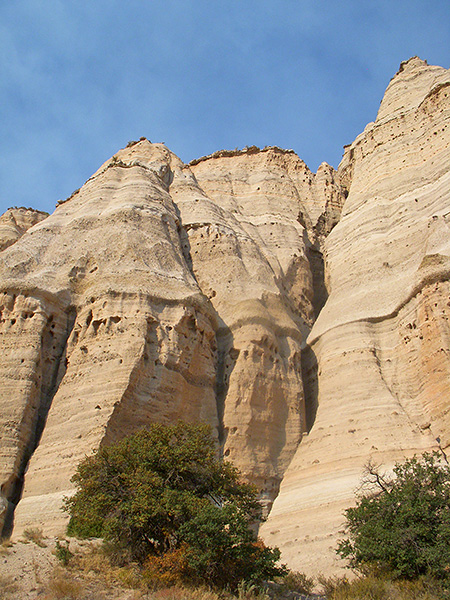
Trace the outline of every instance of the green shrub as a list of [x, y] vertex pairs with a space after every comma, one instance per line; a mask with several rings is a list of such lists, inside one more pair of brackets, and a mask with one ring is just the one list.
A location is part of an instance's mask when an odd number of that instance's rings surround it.
[[201, 511], [180, 528], [180, 537], [188, 546], [186, 558], [190, 581], [197, 584], [205, 583], [223, 588], [229, 587], [235, 591], [241, 580], [256, 586], [264, 579], [271, 579], [286, 573], [287, 569], [277, 566], [280, 555], [279, 549], [266, 547], [261, 540], [256, 539], [254, 532], [250, 528], [243, 508], [233, 502], [220, 507], [210, 504], [203, 507]]
[[367, 568], [375, 568], [380, 572], [389, 573], [395, 578], [416, 578], [422, 575], [448, 581], [450, 570], [450, 470], [447, 464], [442, 463], [438, 453], [426, 454], [419, 458], [415, 457], [395, 465], [393, 477], [387, 478], [371, 465], [367, 468], [368, 481], [373, 484], [371, 489], [358, 499], [356, 507], [346, 510], [347, 538], [340, 541], [337, 552], [348, 561], [351, 567], [364, 573]]
[[64, 545], [57, 540], [55, 545], [55, 549], [54, 553], [59, 562], [66, 567], [74, 555], [69, 548], [69, 543], [66, 541]]
[[219, 460], [209, 426], [179, 423], [171, 426], [156, 424], [111, 446], [102, 448], [81, 462], [73, 478], [77, 491], [73, 497], [66, 499], [66, 508], [71, 516], [68, 529], [69, 534], [81, 537], [103, 537], [121, 555], [145, 564], [149, 557], [160, 557], [154, 576], [164, 577], [163, 572], [179, 549], [183, 549], [182, 568], [177, 562], [177, 578], [194, 583], [236, 589], [240, 579], [256, 584], [264, 579], [285, 573], [286, 569], [275, 565], [279, 558], [279, 550], [266, 547], [258, 541], [252, 527], [261, 517], [261, 509], [254, 488], [240, 481], [239, 472], [230, 463]]

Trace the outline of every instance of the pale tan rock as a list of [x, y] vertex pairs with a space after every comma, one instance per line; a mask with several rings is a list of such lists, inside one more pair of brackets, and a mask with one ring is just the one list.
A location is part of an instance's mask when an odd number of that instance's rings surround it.
[[107, 162], [72, 199], [59, 206], [53, 215], [26, 234], [18, 243], [3, 251], [0, 272], [2, 286], [7, 292], [2, 336], [9, 362], [3, 361], [1, 372], [8, 395], [2, 408], [1, 477], [3, 494], [16, 500], [24, 459], [34, 450], [39, 419], [45, 419], [45, 429], [28, 467], [22, 502], [14, 517], [18, 532], [30, 524], [58, 531], [67, 517], [60, 512], [61, 499], [72, 487], [69, 480], [79, 460], [102, 442], [110, 442], [152, 421], [203, 420], [218, 428], [215, 393], [216, 340], [214, 335], [216, 317], [207, 299], [201, 293], [183, 257], [178, 233], [179, 217], [167, 189], [166, 179], [172, 155], [162, 146], [144, 141], [119, 153], [117, 159]]
[[38, 223], [47, 217], [48, 213], [28, 208], [21, 207], [19, 208], [9, 208], [0, 218], [0, 251], [16, 242], [29, 228]]
[[15, 512], [15, 534], [30, 525], [43, 527], [45, 532], [60, 533], [68, 518], [60, 510], [63, 496], [72, 493], [71, 475], [82, 456], [153, 421], [202, 420], [211, 424], [223, 451], [259, 489], [268, 510], [282, 485], [262, 534], [267, 543], [279, 545], [289, 566], [309, 572], [331, 573], [341, 568], [333, 551], [343, 525], [343, 510], [352, 503], [364, 463], [370, 457], [391, 467], [397, 459], [435, 447], [438, 436], [444, 447], [450, 446], [448, 407], [449, 375], [450, 216], [449, 72], [415, 58], [403, 64], [386, 91], [376, 120], [347, 148], [337, 173], [324, 162], [314, 175], [293, 152], [271, 147], [218, 152], [185, 165], [163, 145], [142, 140], [118, 152], [48, 218], [34, 226], [0, 254], [0, 385], [5, 392], [0, 401], [0, 524], [19, 497], [26, 467], [24, 493]]
[[312, 330], [302, 357], [304, 371], [309, 371], [306, 394], [312, 428], [300, 446], [288, 470], [268, 521], [263, 527], [263, 537], [270, 544], [279, 544], [288, 563], [308, 572], [329, 572], [340, 567], [334, 551], [344, 521], [343, 510], [352, 504], [364, 464], [370, 457], [389, 466], [406, 456], [437, 447], [438, 436], [446, 448], [449, 444], [448, 394], [450, 387], [449, 340], [449, 318], [450, 230], [448, 225], [450, 184], [450, 72], [438, 67], [430, 67], [416, 58], [405, 63], [388, 87], [377, 117], [346, 151], [339, 170], [342, 181], [351, 182], [340, 222], [325, 240], [326, 278], [330, 295]]
[[[261, 151], [251, 148], [245, 151], [209, 157], [190, 166], [196, 179], [210, 199], [178, 197], [175, 184], [173, 190], [189, 240], [193, 269], [201, 288], [206, 290], [221, 320], [219, 366], [224, 379], [218, 394], [220, 414], [223, 420], [224, 453], [264, 492], [269, 506], [278, 491], [279, 483], [306, 428], [300, 357], [301, 347], [314, 319], [314, 292], [310, 258], [318, 228], [326, 228], [332, 202], [340, 209], [343, 197], [330, 166], [323, 164], [316, 177], [292, 151], [268, 148]], [[203, 204], [213, 208], [205, 216]]]
[[[29, 459], [22, 498], [15, 512], [15, 534], [30, 526], [41, 526], [49, 533], [59, 533], [68, 518], [60, 510], [63, 497], [72, 493], [70, 479], [78, 462], [101, 443], [109, 443], [153, 421], [200, 420], [210, 423], [224, 445], [224, 455], [233, 459], [247, 477], [261, 487], [268, 508], [277, 492], [279, 483], [306, 427], [299, 350], [312, 324], [314, 295], [310, 265], [308, 234], [322, 218], [321, 236], [330, 202], [339, 210], [339, 189], [333, 170], [324, 164], [318, 176], [319, 183], [294, 153], [272, 148], [201, 161], [190, 169], [162, 145], [141, 140], [115, 155], [49, 217], [2, 254], [0, 281], [5, 294], [4, 347], [9, 360], [0, 366], [9, 395], [1, 414], [3, 431], [12, 430], [1, 439], [3, 496], [16, 503], [25, 466]], [[233, 199], [220, 187], [225, 176], [233, 188]], [[210, 162], [212, 182], [203, 178], [205, 164]]]

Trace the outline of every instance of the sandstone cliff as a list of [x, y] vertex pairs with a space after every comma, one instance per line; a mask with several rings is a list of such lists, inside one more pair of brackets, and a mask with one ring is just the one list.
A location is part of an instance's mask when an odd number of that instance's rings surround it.
[[28, 229], [48, 216], [48, 213], [28, 208], [21, 207], [19, 208], [9, 208], [0, 218], [0, 251], [15, 243]]
[[349, 506], [360, 479], [363, 465], [369, 457], [388, 466], [408, 455], [437, 447], [437, 437], [446, 448], [450, 443], [449, 397], [450, 381], [449, 343], [450, 205], [450, 72], [415, 58], [403, 64], [388, 87], [377, 117], [346, 150], [338, 172], [350, 189], [340, 221], [327, 238], [324, 245], [328, 299], [309, 336], [302, 357], [312, 427], [299, 448], [285, 476], [281, 489], [263, 533], [266, 541], [280, 544], [285, 559], [309, 572], [326, 571], [338, 566], [333, 550], [343, 522], [342, 513]]
[[153, 420], [203, 420], [212, 424], [224, 451], [261, 490], [268, 507], [277, 494], [279, 483], [306, 428], [300, 350], [313, 322], [314, 298], [307, 229], [329, 210], [338, 211], [340, 189], [331, 168], [324, 165], [315, 177], [294, 153], [272, 148], [242, 152], [230, 157], [208, 158], [189, 168], [161, 144], [152, 144], [144, 139], [119, 152], [51, 215], [2, 252], [0, 265], [3, 359], [0, 370], [4, 393], [1, 415], [1, 480], [6, 528], [10, 527], [12, 511], [20, 498], [14, 517], [16, 532], [32, 524], [59, 531], [66, 518], [60, 511], [62, 497], [71, 493], [70, 478], [83, 455], [102, 443], [109, 443]]
[[449, 205], [449, 72], [415, 58], [403, 64], [388, 87], [376, 120], [346, 150], [338, 171], [323, 163], [314, 175], [293, 151], [270, 147], [218, 152], [185, 165], [162, 144], [152, 144], [144, 138], [120, 150], [48, 218], [17, 224], [18, 235], [7, 234], [0, 257], [0, 378], [3, 391], [0, 413], [0, 527], [18, 532], [30, 524], [58, 533], [67, 519], [60, 509], [62, 496], [72, 493], [70, 478], [79, 460], [99, 444], [107, 444], [152, 421], [201, 420], [211, 423], [224, 456], [232, 460], [259, 488], [268, 510], [276, 499], [262, 534], [267, 542], [279, 545], [291, 566], [308, 571], [329, 571], [337, 564], [332, 550], [342, 523], [342, 510], [351, 503], [363, 464], [369, 456], [389, 464], [405, 455], [436, 446], [436, 437], [449, 446], [448, 388]]

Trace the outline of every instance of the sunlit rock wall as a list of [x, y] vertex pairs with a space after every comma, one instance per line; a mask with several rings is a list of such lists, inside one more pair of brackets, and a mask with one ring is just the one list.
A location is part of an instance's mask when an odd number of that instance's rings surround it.
[[[14, 526], [16, 534], [28, 525], [41, 526], [47, 531], [60, 531], [68, 517], [60, 511], [62, 498], [73, 490], [70, 480], [78, 461], [100, 444], [108, 444], [154, 421], [190, 420], [210, 422], [224, 456], [232, 458], [246, 476], [261, 488], [261, 496], [269, 510], [283, 475], [307, 426], [300, 363], [301, 347], [313, 323], [314, 288], [308, 255], [309, 242], [301, 214], [300, 191], [319, 217], [325, 210], [334, 189], [333, 211], [337, 211], [339, 190], [331, 168], [323, 167], [319, 183], [295, 154], [274, 148], [203, 160], [190, 169], [166, 148], [143, 139], [116, 154], [48, 218], [39, 223], [1, 253], [0, 278], [3, 295], [0, 374], [5, 392], [0, 413], [2, 512], [6, 533]], [[225, 192], [219, 198], [221, 180], [225, 175], [240, 190], [234, 206]], [[201, 178], [208, 163], [217, 185]], [[277, 208], [280, 193], [286, 196]]]
[[132, 142], [108, 161], [50, 216], [15, 208], [0, 218], [0, 442], [0, 529], [17, 534], [29, 525], [42, 527], [45, 532], [61, 532], [68, 518], [61, 510], [62, 497], [74, 491], [70, 479], [80, 459], [101, 444], [108, 444], [152, 422], [203, 421], [211, 425], [219, 451], [259, 488], [269, 518], [260, 531], [266, 542], [280, 546], [285, 562], [303, 571], [330, 573], [339, 568], [334, 549], [343, 524], [343, 510], [352, 504], [363, 466], [369, 458], [391, 467], [396, 460], [427, 449], [450, 446], [449, 389], [450, 160], [449, 143], [450, 72], [415, 58], [404, 63], [388, 87], [377, 117], [346, 150], [338, 172], [324, 162], [314, 175], [293, 151], [272, 147], [219, 152], [184, 164], [162, 144]]
[[302, 358], [305, 376], [306, 398], [311, 414], [311, 429], [299, 448], [286, 474], [268, 522], [262, 527], [266, 542], [279, 544], [286, 560], [309, 572], [326, 571], [339, 566], [334, 550], [343, 522], [343, 509], [352, 504], [364, 464], [369, 458], [390, 467], [395, 461], [418, 452], [437, 447], [437, 437], [444, 448], [449, 445], [450, 333], [449, 324], [450, 218], [450, 72], [415, 58], [403, 64], [388, 87], [377, 117], [346, 151], [338, 172], [350, 189], [340, 221], [327, 238], [324, 245], [326, 281], [329, 297], [310, 334]]

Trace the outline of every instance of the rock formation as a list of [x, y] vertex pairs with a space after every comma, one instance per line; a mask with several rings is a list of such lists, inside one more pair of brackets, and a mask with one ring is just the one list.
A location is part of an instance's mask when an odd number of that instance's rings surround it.
[[[14, 519], [17, 532], [32, 524], [58, 531], [66, 518], [60, 511], [62, 497], [71, 493], [70, 478], [79, 459], [101, 443], [108, 443], [152, 421], [205, 420], [214, 427], [224, 451], [261, 490], [267, 505], [275, 498], [280, 481], [306, 428], [300, 355], [301, 346], [313, 322], [313, 291], [307, 231], [299, 214], [307, 214], [308, 202], [316, 211], [308, 220], [310, 228], [330, 204], [335, 213], [340, 189], [330, 167], [324, 166], [316, 178], [294, 153], [272, 148], [243, 152], [227, 158], [207, 158], [189, 168], [161, 144], [152, 144], [144, 139], [125, 148], [105, 164], [76, 193], [1, 255], [2, 314], [1, 337], [6, 359], [2, 365], [3, 388], [7, 390], [2, 407], [2, 494], [12, 510], [22, 494]], [[207, 176], [209, 171], [218, 182], [229, 182], [223, 189]]]
[[270, 147], [218, 152], [185, 165], [162, 144], [134, 141], [104, 164], [86, 183], [44, 220], [5, 213], [0, 222], [0, 346], [0, 379], [3, 391], [0, 413], [0, 529], [18, 532], [30, 525], [58, 533], [68, 518], [60, 510], [62, 497], [72, 492], [70, 478], [79, 460], [98, 445], [110, 443], [152, 421], [199, 420], [211, 423], [222, 453], [259, 487], [270, 517], [260, 532], [268, 543], [279, 545], [288, 564], [309, 572], [330, 572], [337, 563], [332, 550], [342, 523], [342, 510], [351, 504], [362, 466], [369, 457], [389, 465], [403, 456], [434, 447], [438, 436], [444, 447], [450, 445], [448, 336], [450, 252], [448, 224], [450, 179], [449, 124], [450, 72], [415, 58], [403, 63], [388, 87], [376, 120], [347, 149], [337, 172], [324, 162], [314, 175], [293, 151]]
[[450, 72], [415, 58], [403, 64], [388, 87], [377, 117], [345, 152], [338, 174], [349, 190], [340, 221], [324, 242], [328, 299], [312, 329], [302, 356], [307, 404], [315, 415], [311, 420], [312, 427], [300, 446], [287, 472], [268, 522], [262, 527], [266, 542], [279, 544], [285, 559], [308, 572], [327, 571], [338, 564], [333, 552], [343, 521], [343, 509], [352, 504], [354, 492], [360, 481], [363, 466], [369, 457], [388, 466], [408, 455], [437, 447], [436, 437], [445, 448], [450, 445], [449, 395], [450, 385], [449, 338], [450, 210]]
[[48, 216], [48, 213], [28, 208], [21, 207], [19, 208], [9, 208], [0, 218], [0, 251], [6, 248], [17, 241], [28, 229]]

